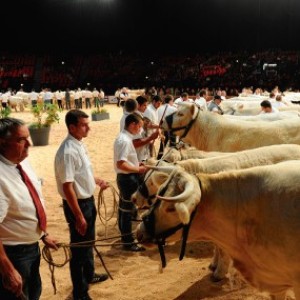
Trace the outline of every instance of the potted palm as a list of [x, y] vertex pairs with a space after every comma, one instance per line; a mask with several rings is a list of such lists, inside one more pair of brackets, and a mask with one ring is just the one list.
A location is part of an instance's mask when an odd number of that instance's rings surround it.
[[35, 106], [30, 108], [35, 118], [35, 122], [29, 125], [29, 130], [32, 142], [34, 146], [43, 146], [49, 144], [49, 136], [51, 125], [56, 122], [59, 123], [58, 106], [54, 104], [49, 104], [45, 105], [40, 103]]
[[102, 120], [109, 119], [109, 114], [106, 109], [102, 108], [101, 110], [98, 106], [97, 109], [92, 111], [92, 121], [98, 121]]

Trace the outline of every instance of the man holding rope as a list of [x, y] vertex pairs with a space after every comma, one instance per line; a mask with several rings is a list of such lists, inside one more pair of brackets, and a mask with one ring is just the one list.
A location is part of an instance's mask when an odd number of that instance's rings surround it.
[[[55, 173], [58, 191], [63, 200], [63, 206], [65, 217], [69, 225], [72, 257], [70, 261], [70, 270], [73, 287], [73, 300], [87, 300], [91, 299], [88, 293], [88, 285], [92, 283], [97, 283], [108, 279], [108, 274], [96, 274], [94, 271], [94, 263], [93, 246], [95, 239], [95, 231], [96, 211], [95, 202], [93, 194], [97, 185], [104, 189], [109, 186], [104, 180], [94, 177], [92, 167], [85, 148], [81, 140], [87, 136], [90, 129], [89, 126], [88, 115], [84, 112], [80, 110], [70, 110], [65, 117], [65, 122], [68, 129], [68, 135], [59, 148], [56, 154], [55, 161]], [[84, 247], [76, 247], [76, 243], [86, 243]]]
[[119, 205], [118, 222], [119, 228], [122, 235], [121, 238], [123, 245], [123, 250], [137, 252], [144, 251], [145, 249], [134, 242], [134, 236], [132, 232], [132, 217], [135, 206], [131, 199], [132, 194], [137, 190], [140, 182], [140, 175], [146, 172], [149, 169], [139, 162], [133, 143], [134, 136], [138, 134], [143, 124], [142, 118], [138, 113], [128, 114], [125, 120], [125, 127], [119, 134], [114, 143], [114, 168], [117, 175], [117, 183], [120, 193]]
[[30, 146], [28, 129], [24, 122], [18, 119], [10, 118], [0, 119], [0, 233], [0, 299], [3, 300], [39, 300], [42, 288], [39, 269], [40, 265], [40, 255], [39, 242], [40, 238], [46, 246], [57, 250], [56, 241], [51, 238], [46, 231], [47, 225], [46, 215], [44, 209], [44, 201], [41, 191], [41, 185], [39, 181], [27, 160], [29, 146]]

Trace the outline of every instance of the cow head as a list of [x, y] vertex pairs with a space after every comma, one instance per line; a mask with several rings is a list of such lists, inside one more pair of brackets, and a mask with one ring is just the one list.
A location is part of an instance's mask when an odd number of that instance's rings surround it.
[[181, 104], [179, 110], [168, 116], [167, 116], [163, 122], [162, 127], [165, 131], [170, 131], [170, 132], [175, 134], [181, 138], [185, 137], [193, 124], [197, 118], [198, 115], [200, 110], [197, 106], [191, 103], [183, 103], [185, 104]]
[[198, 180], [195, 176], [191, 175], [180, 169], [175, 169], [170, 175], [166, 182], [159, 188], [158, 193], [157, 200], [148, 211], [144, 213], [142, 217], [143, 221], [137, 228], [137, 237], [140, 242], [147, 245], [156, 241], [156, 240], [170, 236], [169, 241], [174, 241], [179, 239], [179, 234], [171, 235], [179, 229], [190, 222], [191, 215], [200, 201], [201, 192]]
[[174, 170], [175, 166], [163, 161], [158, 161], [151, 159], [146, 161], [146, 165], [151, 169], [145, 174], [144, 180], [139, 186], [136, 192], [132, 196], [131, 198], [134, 204], [139, 208], [148, 208], [153, 204], [156, 199], [156, 195], [159, 188], [168, 178], [169, 174]]

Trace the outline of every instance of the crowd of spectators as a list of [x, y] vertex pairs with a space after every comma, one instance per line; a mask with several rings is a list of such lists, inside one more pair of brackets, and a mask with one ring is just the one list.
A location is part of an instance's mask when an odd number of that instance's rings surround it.
[[211, 54], [195, 53], [188, 55], [159, 55], [152, 56], [135, 53], [131, 54], [120, 51], [116, 53], [105, 53], [87, 56], [78, 54], [70, 55], [66, 57], [57, 55], [37, 55], [27, 54], [21, 55], [4, 53], [0, 54], [0, 88], [4, 90], [10, 88], [18, 90], [21, 86], [29, 91], [33, 88], [40, 89], [46, 86], [55, 89], [75, 88], [79, 86], [102, 86], [109, 94], [113, 94], [116, 89], [123, 86], [127, 86], [131, 88], [147, 88], [154, 86], [163, 89], [167, 87], [175, 87], [179, 89], [178, 93], [185, 91], [192, 95], [202, 88], [216, 88], [225, 89], [229, 92], [240, 91], [244, 87], [258, 87], [268, 90], [277, 85], [283, 90], [289, 89], [298, 90], [300, 79], [299, 57], [300, 51], [269, 50], [255, 53], [246, 51], [240, 52], [228, 52]]

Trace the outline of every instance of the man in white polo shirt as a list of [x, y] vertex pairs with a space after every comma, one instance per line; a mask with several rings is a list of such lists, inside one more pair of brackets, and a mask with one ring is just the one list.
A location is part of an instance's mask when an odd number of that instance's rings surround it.
[[[107, 188], [107, 183], [102, 179], [94, 177], [92, 167], [86, 149], [82, 143], [82, 139], [87, 136], [90, 129], [88, 120], [89, 116], [84, 112], [80, 110], [71, 110], [66, 114], [65, 121], [68, 131], [68, 135], [59, 148], [55, 157], [55, 173], [58, 191], [63, 200], [63, 207], [66, 220], [69, 225], [71, 243], [87, 242], [95, 240], [95, 231], [96, 211], [94, 193], [97, 184], [103, 188]], [[92, 243], [87, 247], [71, 247], [72, 257], [70, 261], [70, 269], [73, 286], [73, 300], [90, 300], [88, 293], [88, 284], [101, 282], [108, 278], [107, 274], [96, 274], [94, 271], [94, 263], [93, 246]]]

